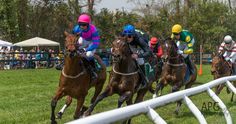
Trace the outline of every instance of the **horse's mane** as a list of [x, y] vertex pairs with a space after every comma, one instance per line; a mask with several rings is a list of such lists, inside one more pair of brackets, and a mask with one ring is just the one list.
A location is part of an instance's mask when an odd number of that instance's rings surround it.
[[175, 40], [170, 37], [168, 37], [165, 39], [166, 43], [167, 41], [169, 45], [170, 44], [174, 46], [176, 49], [177, 47], [177, 43], [176, 45]]

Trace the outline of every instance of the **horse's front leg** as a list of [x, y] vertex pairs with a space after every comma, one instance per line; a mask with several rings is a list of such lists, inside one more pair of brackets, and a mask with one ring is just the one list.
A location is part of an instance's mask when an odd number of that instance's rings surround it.
[[105, 88], [105, 92], [104, 90], [101, 95], [99, 95], [96, 99], [90, 106], [87, 110], [87, 111], [84, 112], [84, 116], [87, 116], [91, 114], [95, 107], [99, 102], [105, 98], [110, 95], [112, 95], [112, 87], [108, 85], [106, 89]]
[[90, 102], [91, 104], [94, 103], [94, 102], [100, 93], [101, 93], [103, 86], [104, 83], [100, 81], [101, 82], [97, 82], [97, 85], [95, 87], [95, 91], [94, 95], [91, 100]]
[[84, 96], [80, 96], [77, 100], [77, 105], [74, 116], [74, 120], [75, 119], [81, 118], [80, 117], [82, 114], [81, 109], [83, 106], [85, 100], [85, 96], [87, 95], [82, 95]]
[[57, 101], [63, 97], [64, 95], [63, 90], [62, 89], [64, 88], [59, 87], [57, 91], [55, 96], [52, 98], [51, 103], [51, 124], [57, 124], [57, 123], [55, 119], [55, 110], [57, 103]]
[[[181, 86], [180, 84], [183, 82], [181, 81], [177, 82], [176, 83], [172, 88], [172, 93], [178, 91], [180, 91], [178, 90], [182, 87]], [[176, 113], [178, 115], [180, 108], [182, 104], [182, 101], [180, 100], [178, 101], [177, 102], [177, 107], [175, 111], [175, 115]]]
[[221, 84], [216, 87], [216, 92], [215, 90], [216, 95], [219, 95], [221, 91], [224, 87], [224, 84]]
[[[162, 94], [162, 90], [164, 86], [164, 83], [163, 85], [164, 80], [162, 78], [159, 83], [157, 83], [156, 89], [154, 94], [153, 97], [154, 98], [158, 97], [156, 96], [161, 96]], [[160, 93], [161, 94], [158, 94], [159, 90], [161, 90]]]
[[[127, 104], [127, 105], [131, 105], [132, 103], [133, 93], [131, 91], [127, 91], [121, 95], [118, 100], [118, 107], [119, 109], [122, 105], [125, 100]], [[130, 124], [131, 120], [132, 119], [130, 119], [123, 121], [122, 124], [126, 124], [126, 123]]]
[[67, 96], [65, 105], [63, 106], [61, 110], [57, 113], [57, 118], [60, 119], [61, 119], [63, 114], [67, 107], [68, 108], [72, 102], [72, 97], [68, 96]]
[[118, 102], [118, 107], [119, 109], [122, 105], [124, 101], [127, 101], [131, 99], [132, 101], [132, 97], [133, 95], [131, 91], [127, 91], [119, 97]]

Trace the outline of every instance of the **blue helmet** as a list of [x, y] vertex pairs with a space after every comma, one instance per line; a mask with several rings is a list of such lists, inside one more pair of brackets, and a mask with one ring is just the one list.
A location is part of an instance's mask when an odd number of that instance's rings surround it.
[[134, 35], [135, 33], [135, 27], [133, 26], [134, 25], [128, 24], [123, 27], [123, 31], [122, 34], [125, 35]]

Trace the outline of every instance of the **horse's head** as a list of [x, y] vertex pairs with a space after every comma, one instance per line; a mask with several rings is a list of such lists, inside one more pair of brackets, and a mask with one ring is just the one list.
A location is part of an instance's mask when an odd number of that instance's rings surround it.
[[116, 40], [112, 42], [112, 46], [111, 53], [113, 57], [113, 62], [117, 62], [123, 58], [128, 56], [131, 55], [131, 51], [127, 42], [121, 39], [117, 39], [119, 40]]
[[179, 57], [179, 55], [177, 53], [178, 48], [175, 42], [175, 41], [170, 38], [167, 38], [162, 44], [163, 51], [163, 55], [162, 58], [163, 58], [165, 62], [170, 59], [173, 59]]
[[77, 55], [77, 42], [79, 38], [79, 36], [72, 34], [67, 33], [69, 32], [64, 32], [65, 36], [66, 36], [65, 41], [65, 48], [66, 52], [65, 50], [66, 55], [65, 53], [66, 57], [67, 55], [71, 57], [73, 57]]
[[215, 54], [217, 53], [213, 53], [212, 56], [212, 62], [211, 73], [214, 74], [220, 71], [221, 68], [224, 67], [224, 60], [225, 62], [223, 55], [221, 53]]

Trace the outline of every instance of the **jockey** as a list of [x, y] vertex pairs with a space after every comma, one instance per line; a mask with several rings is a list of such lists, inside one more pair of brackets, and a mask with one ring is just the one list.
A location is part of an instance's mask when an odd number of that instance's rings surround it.
[[[230, 35], [226, 35], [224, 38], [224, 40], [221, 44], [219, 48], [219, 51], [217, 51], [221, 54], [223, 54], [223, 58], [224, 57], [226, 61], [230, 61], [232, 63], [233, 71], [233, 75], [236, 75], [236, 62], [235, 64], [236, 56], [236, 45], [235, 41], [233, 41], [231, 36]], [[224, 53], [222, 52], [225, 51]]]
[[92, 77], [93, 79], [97, 77], [97, 74], [95, 73], [96, 69], [95, 65], [94, 54], [100, 43], [100, 38], [98, 32], [96, 28], [92, 23], [91, 25], [91, 20], [89, 15], [85, 14], [81, 14], [78, 19], [78, 25], [75, 26], [73, 30], [74, 35], [75, 34], [79, 34], [81, 37], [82, 38], [78, 40], [78, 43], [80, 47], [80, 49], [83, 49], [86, 54], [86, 58], [90, 63], [91, 67], [88, 67], [89, 71], [92, 72]]
[[[136, 60], [138, 61], [136, 62], [140, 65], [141, 69], [140, 72], [142, 80], [142, 87], [146, 87], [148, 80], [148, 78], [147, 80], [144, 73], [145, 71], [144, 63], [145, 64], [144, 60], [146, 60], [153, 55], [147, 43], [148, 41], [147, 36], [146, 38], [139, 32], [135, 31], [135, 27], [132, 25], [128, 24], [123, 27], [122, 37], [126, 37], [127, 39], [127, 41], [131, 49], [132, 53], [132, 58]], [[137, 52], [137, 49], [138, 47], [142, 49], [144, 51], [142, 52]]]
[[179, 54], [183, 56], [186, 64], [187, 64], [190, 74], [190, 75], [194, 73], [194, 69], [193, 65], [191, 61], [190, 54], [194, 53], [193, 52], [193, 46], [195, 42], [193, 35], [187, 30], [183, 30], [181, 25], [177, 24], [175, 24], [172, 28], [172, 33], [171, 38], [176, 40], [177, 41], [177, 45], [179, 49], [177, 52]]
[[160, 71], [161, 73], [163, 63], [161, 59], [162, 55], [163, 55], [163, 51], [159, 41], [158, 38], [154, 37], [153, 36], [149, 42], [149, 46], [153, 53], [157, 58], [158, 64], [158, 68]]
[[156, 37], [152, 37], [149, 43], [149, 46], [152, 51], [157, 57], [159, 60], [163, 54], [162, 47], [161, 47], [159, 42], [157, 38]]

